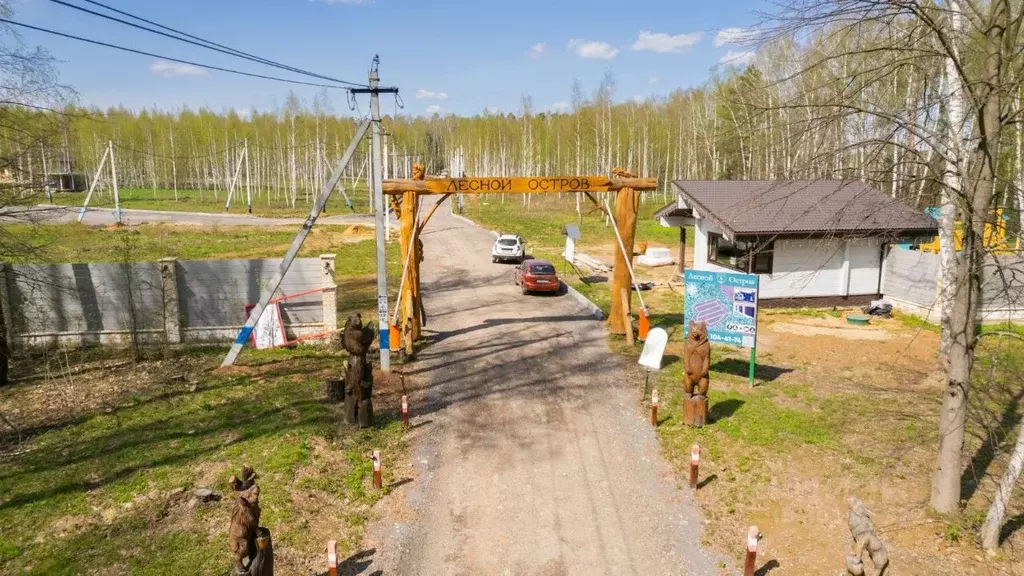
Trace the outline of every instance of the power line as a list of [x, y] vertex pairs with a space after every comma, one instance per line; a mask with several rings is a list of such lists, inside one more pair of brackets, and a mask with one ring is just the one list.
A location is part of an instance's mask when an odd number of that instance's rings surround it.
[[316, 83], [289, 79], [247, 72], [175, 58], [86, 38], [10, 20], [0, 17], [0, 22], [57, 36], [127, 52], [188, 65], [255, 78], [316, 87], [335, 89], [350, 90], [350, 88], [329, 84]]
[[219, 44], [204, 39], [125, 12], [93, 0], [83, 0], [89, 3], [172, 32], [172, 34], [144, 26], [105, 14], [61, 0], [50, 0], [51, 2], [92, 15], [176, 40], [218, 52], [296, 73], [346, 85], [364, 87], [365, 84], [347, 81], [323, 75], [280, 63]]

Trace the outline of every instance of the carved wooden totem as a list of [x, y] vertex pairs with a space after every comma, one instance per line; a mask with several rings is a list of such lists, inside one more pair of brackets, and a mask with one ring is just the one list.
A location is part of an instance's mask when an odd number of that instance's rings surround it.
[[707, 337], [707, 327], [705, 322], [691, 321], [684, 347], [684, 390], [688, 396], [683, 402], [684, 418], [685, 424], [702, 428], [706, 423], [708, 408], [708, 398], [710, 358], [710, 343]]
[[371, 326], [363, 326], [360, 314], [348, 318], [342, 336], [342, 346], [351, 354], [346, 362], [344, 405], [344, 421], [351, 425], [357, 424], [361, 427], [369, 427], [373, 425], [372, 391], [373, 379], [372, 366], [366, 359], [369, 348], [375, 337], [375, 329]]

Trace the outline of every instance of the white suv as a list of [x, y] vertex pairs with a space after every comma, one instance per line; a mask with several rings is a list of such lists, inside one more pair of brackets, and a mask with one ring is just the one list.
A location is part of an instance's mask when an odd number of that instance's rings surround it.
[[492, 262], [508, 261], [523, 262], [525, 255], [525, 243], [518, 235], [510, 234], [502, 234], [495, 242], [492, 248]]

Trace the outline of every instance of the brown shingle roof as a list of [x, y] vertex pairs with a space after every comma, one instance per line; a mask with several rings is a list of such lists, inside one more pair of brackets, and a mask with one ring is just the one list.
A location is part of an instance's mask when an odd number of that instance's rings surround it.
[[700, 181], [678, 180], [673, 183], [684, 197], [703, 217], [707, 217], [726, 233], [733, 236], [776, 234], [865, 233], [892, 235], [903, 233], [934, 233], [937, 229], [936, 221], [863, 182], [828, 180], [806, 181]]
[[676, 200], [673, 201], [661, 208], [653, 214], [653, 219], [659, 219], [663, 217], [690, 216], [693, 210], [686, 208], [679, 208]]

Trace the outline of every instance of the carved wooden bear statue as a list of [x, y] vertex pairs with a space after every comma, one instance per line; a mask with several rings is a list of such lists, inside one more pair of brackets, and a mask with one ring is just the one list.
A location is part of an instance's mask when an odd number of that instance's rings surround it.
[[708, 340], [706, 322], [690, 321], [688, 334], [684, 347], [684, 391], [691, 396], [707, 396], [709, 386], [710, 344]]
[[259, 488], [255, 483], [257, 476], [250, 466], [245, 466], [242, 473], [243, 480], [233, 477], [230, 485], [236, 492], [236, 497], [230, 520], [228, 539], [236, 574], [248, 574], [247, 560], [251, 561], [258, 554], [257, 539], [261, 510], [259, 504]]
[[368, 427], [373, 425], [372, 390], [373, 378], [371, 364], [365, 359], [375, 335], [375, 329], [371, 326], [363, 326], [360, 314], [348, 318], [342, 336], [342, 346], [351, 354], [346, 363], [344, 413], [344, 419], [347, 424], [357, 424], [362, 427]]

